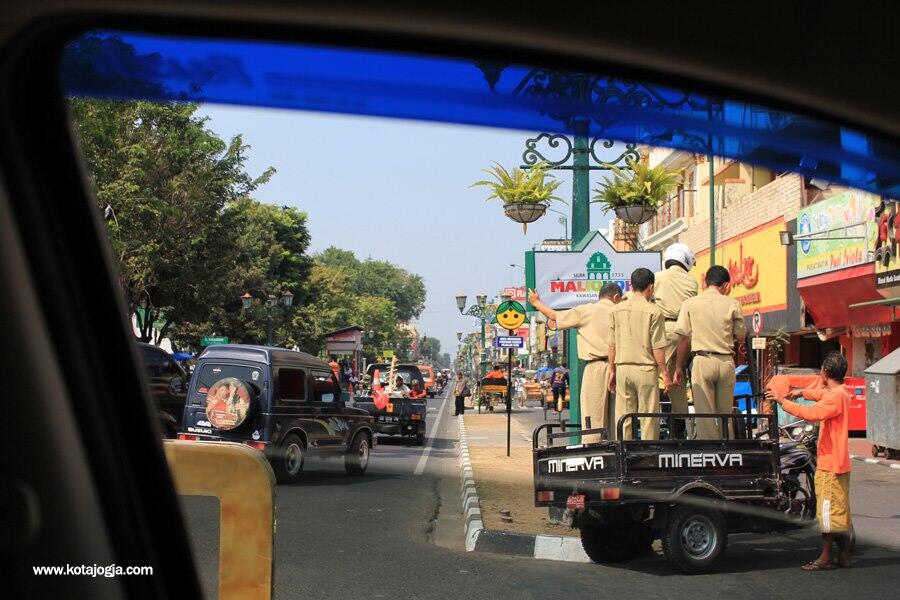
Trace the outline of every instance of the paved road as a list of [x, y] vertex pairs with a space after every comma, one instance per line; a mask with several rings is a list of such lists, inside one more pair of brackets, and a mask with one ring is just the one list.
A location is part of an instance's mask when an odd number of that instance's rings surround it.
[[[827, 573], [801, 573], [797, 565], [815, 555], [819, 536], [812, 530], [772, 536], [732, 535], [727, 553], [716, 574], [688, 577], [676, 572], [660, 557], [649, 555], [622, 567], [542, 561], [462, 551], [462, 529], [456, 456], [457, 422], [452, 416], [452, 401], [441, 398], [429, 400], [430, 446], [406, 446], [391, 438], [381, 440], [364, 478], [346, 477], [342, 464], [309, 465], [304, 482], [278, 488], [276, 550], [276, 598], [488, 598], [594, 598], [608, 594], [633, 597], [703, 598], [893, 598], [900, 583], [900, 473], [874, 465], [855, 464], [853, 503], [858, 526], [867, 531], [890, 532], [879, 536], [862, 535], [855, 568]], [[216, 547], [215, 502], [209, 499], [187, 499], [185, 506], [202, 580], [210, 598], [215, 598]], [[523, 423], [537, 418], [538, 411], [516, 415]], [[433, 428], [441, 406], [445, 412], [438, 429]], [[883, 546], [893, 540], [894, 548]]]

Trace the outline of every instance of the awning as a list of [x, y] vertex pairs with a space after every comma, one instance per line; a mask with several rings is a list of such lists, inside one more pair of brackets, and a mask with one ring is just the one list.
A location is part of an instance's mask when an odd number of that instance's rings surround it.
[[798, 280], [798, 290], [818, 329], [874, 325], [891, 323], [894, 319], [894, 310], [892, 306], [867, 303], [884, 299], [875, 289], [874, 264], [866, 264]]

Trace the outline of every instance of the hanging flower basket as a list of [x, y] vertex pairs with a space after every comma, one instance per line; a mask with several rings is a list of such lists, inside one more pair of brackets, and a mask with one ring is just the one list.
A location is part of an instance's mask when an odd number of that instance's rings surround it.
[[547, 205], [543, 203], [516, 203], [506, 205], [504, 208], [505, 215], [512, 220], [523, 224], [523, 228], [527, 233], [527, 224], [534, 222], [543, 216], [547, 210]]
[[657, 209], [643, 203], [637, 203], [618, 206], [614, 208], [617, 217], [627, 224], [638, 225], [645, 223], [654, 217], [657, 213]]
[[478, 181], [471, 185], [488, 187], [492, 192], [488, 200], [497, 199], [503, 202], [505, 215], [512, 220], [523, 224], [523, 231], [527, 232], [527, 224], [536, 221], [544, 215], [551, 201], [561, 200], [552, 193], [560, 186], [561, 182], [553, 180], [553, 176], [547, 172], [550, 168], [548, 164], [542, 162], [525, 169], [515, 168], [510, 171], [498, 164], [485, 171], [494, 179]]
[[646, 160], [637, 161], [629, 158], [626, 161], [627, 167], [620, 168], [611, 164], [612, 178], [608, 177], [595, 192], [594, 201], [608, 210], [614, 211], [618, 218], [628, 225], [639, 225], [648, 221], [657, 214], [657, 207], [666, 202], [670, 194], [681, 181], [679, 173], [660, 164], [651, 168]]

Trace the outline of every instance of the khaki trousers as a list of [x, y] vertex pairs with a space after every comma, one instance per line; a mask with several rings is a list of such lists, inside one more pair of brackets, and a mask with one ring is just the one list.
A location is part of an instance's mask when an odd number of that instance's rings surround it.
[[[693, 358], [691, 375], [692, 383], [691, 387], [692, 391], [695, 413], [699, 414], [708, 413], [732, 413], [734, 400], [734, 390], [736, 379], [734, 362], [730, 355], [698, 355]], [[713, 419], [696, 419], [697, 439], [720, 439], [724, 437], [719, 420]]]
[[[665, 350], [666, 364], [670, 376], [674, 377], [677, 359], [677, 345], [680, 336], [674, 333], [676, 322], [672, 321], [665, 321], [665, 328], [668, 345]], [[688, 413], [688, 405], [686, 383], [671, 387], [668, 395], [672, 405], [672, 412], [677, 413]]]
[[[637, 412], [645, 413], [650, 412], [659, 412], [660, 408], [659, 402], [658, 371], [657, 366], [619, 364], [616, 368], [616, 423], [625, 414]], [[641, 440], [654, 440], [659, 439], [659, 417], [644, 417], [640, 419], [641, 433]], [[623, 425], [623, 440], [633, 440], [632, 420], [628, 419]]]
[[[606, 428], [609, 433], [609, 438], [614, 440], [614, 431], [610, 430], [613, 413], [612, 408], [614, 404], [608, 391], [609, 364], [605, 361], [594, 361], [587, 364], [584, 369], [582, 377], [581, 396], [582, 428], [588, 429], [587, 419], [590, 418], [590, 429]], [[590, 435], [582, 437], [582, 443], [593, 443], [601, 441], [601, 437], [597, 435]]]

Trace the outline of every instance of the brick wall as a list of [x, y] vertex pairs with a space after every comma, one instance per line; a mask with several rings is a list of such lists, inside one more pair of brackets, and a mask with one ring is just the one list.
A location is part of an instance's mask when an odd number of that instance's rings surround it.
[[[725, 241], [741, 233], [771, 221], [783, 215], [786, 222], [795, 219], [801, 206], [803, 195], [803, 181], [801, 175], [789, 174], [778, 178], [754, 192], [735, 198], [725, 193], [725, 207], [721, 207], [722, 193], [717, 194], [716, 236], [717, 242]], [[679, 234], [678, 241], [686, 243], [695, 253], [709, 248], [709, 220], [694, 220], [687, 230]]]

